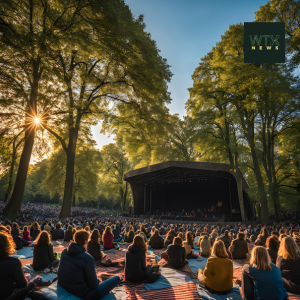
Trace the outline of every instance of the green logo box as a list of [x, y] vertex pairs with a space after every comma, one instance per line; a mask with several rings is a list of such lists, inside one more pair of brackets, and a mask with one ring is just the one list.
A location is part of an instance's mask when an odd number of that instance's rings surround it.
[[244, 63], [285, 63], [285, 22], [244, 22]]

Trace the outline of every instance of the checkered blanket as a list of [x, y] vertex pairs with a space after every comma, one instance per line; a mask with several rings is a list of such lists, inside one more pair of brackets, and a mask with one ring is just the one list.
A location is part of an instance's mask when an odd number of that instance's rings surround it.
[[233, 267], [233, 280], [235, 283], [238, 279], [239, 280], [241, 281], [242, 275], [242, 267], [240, 266], [236, 266], [238, 267]]
[[[193, 273], [191, 270], [189, 265], [188, 264], [183, 267], [184, 268], [178, 269], [173, 269], [179, 272], [187, 275], [192, 279], [197, 279], [197, 274]], [[158, 263], [158, 265], [162, 266], [163, 265], [167, 263], [167, 261], [166, 260], [162, 258]]]
[[128, 296], [125, 300], [154, 300], [152, 299], [169, 300], [179, 299], [192, 300], [201, 299], [198, 293], [196, 283], [192, 282], [187, 283], [179, 286], [162, 289], [156, 290], [146, 290], [143, 284], [136, 286], [132, 287], [124, 285], [124, 288]]

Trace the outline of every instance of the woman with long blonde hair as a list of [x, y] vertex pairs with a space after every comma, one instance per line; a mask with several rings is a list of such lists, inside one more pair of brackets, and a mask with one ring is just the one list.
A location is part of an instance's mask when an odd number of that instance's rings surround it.
[[242, 291], [244, 296], [244, 300], [254, 300], [258, 299], [263, 300], [284, 300], [288, 299], [288, 295], [283, 285], [283, 281], [281, 275], [280, 269], [273, 264], [266, 248], [262, 246], [256, 246], [252, 251], [251, 255], [250, 264], [244, 265], [242, 272]]
[[296, 294], [300, 294], [300, 250], [294, 239], [291, 237], [286, 237], [282, 239], [278, 252], [278, 257], [276, 263], [277, 266], [281, 271], [284, 286], [288, 292], [294, 293]]
[[203, 274], [201, 269], [198, 272], [198, 279], [199, 285], [206, 288], [213, 293], [220, 294], [226, 294], [233, 286], [233, 262], [229, 258], [223, 240], [216, 240], [213, 245], [211, 253], [211, 256], [208, 260], [205, 268]]

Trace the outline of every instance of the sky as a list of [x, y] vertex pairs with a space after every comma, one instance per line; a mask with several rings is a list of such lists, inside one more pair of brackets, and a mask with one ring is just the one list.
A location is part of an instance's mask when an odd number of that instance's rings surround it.
[[[189, 97], [188, 88], [192, 87], [192, 75], [195, 69], [199, 64], [202, 57], [204, 57], [221, 38], [230, 25], [234, 24], [254, 21], [256, 11], [268, 1], [266, 0], [253, 0], [249, 1], [243, 0], [125, 0], [125, 2], [130, 8], [134, 16], [144, 15], [144, 21], [146, 25], [146, 30], [156, 42], [162, 58], [166, 58], [173, 74], [172, 79], [167, 88], [171, 94], [172, 103], [168, 106], [171, 114], [178, 113], [182, 118], [185, 114], [185, 104]], [[97, 143], [98, 148], [101, 149], [103, 145], [113, 142], [113, 138], [100, 134], [101, 124], [92, 127], [93, 136]]]

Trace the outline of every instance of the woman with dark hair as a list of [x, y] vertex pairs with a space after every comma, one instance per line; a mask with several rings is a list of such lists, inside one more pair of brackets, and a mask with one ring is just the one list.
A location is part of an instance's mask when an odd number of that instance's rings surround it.
[[186, 251], [184, 246], [183, 248], [182, 239], [179, 237], [175, 237], [173, 240], [173, 244], [169, 245], [166, 251], [166, 255], [167, 265], [173, 268], [179, 269], [186, 265], [188, 263], [186, 259]]
[[87, 253], [89, 253], [94, 259], [96, 263], [102, 259], [104, 255], [102, 251], [101, 252], [100, 239], [100, 234], [98, 229], [94, 229], [90, 237], [90, 240], [87, 245]]
[[0, 295], [1, 299], [7, 299], [13, 296], [16, 299], [24, 299], [29, 292], [35, 287], [35, 283], [31, 282], [27, 285], [27, 280], [23, 272], [22, 266], [20, 260], [9, 255], [16, 253], [14, 242], [11, 236], [1, 231], [0, 234], [0, 291]]
[[38, 236], [34, 242], [33, 261], [32, 265], [35, 270], [39, 271], [45, 268], [49, 268], [58, 266], [59, 260], [56, 259], [56, 256], [53, 251], [53, 247], [49, 233], [46, 231], [42, 231]]
[[155, 229], [154, 232], [149, 241], [149, 245], [150, 245], [152, 249], [162, 249], [164, 245], [164, 241], [162, 237], [159, 234], [159, 230], [157, 229]]
[[222, 240], [225, 246], [226, 250], [227, 251], [231, 243], [231, 238], [230, 238], [228, 230], [225, 230], [224, 234], [225, 235], [221, 236], [221, 240]]
[[260, 236], [259, 234], [258, 238], [260, 245], [265, 245], [266, 243], [267, 238], [269, 237], [269, 233], [267, 228], [263, 228], [261, 231]]
[[25, 226], [23, 227], [22, 238], [28, 242], [32, 241], [31, 240], [29, 234], [30, 234], [28, 230], [28, 226]]
[[61, 224], [59, 223], [57, 223], [55, 227], [55, 229], [53, 229], [52, 236], [52, 240], [57, 240], [64, 239], [64, 231], [61, 227]]
[[199, 249], [200, 247], [200, 252], [199, 254], [203, 257], [209, 257], [210, 255], [211, 247], [211, 243], [209, 237], [208, 239], [208, 235], [203, 235], [203, 239], [199, 239], [198, 244]]
[[251, 255], [250, 264], [244, 265], [242, 271], [242, 292], [244, 296], [243, 300], [254, 300], [258, 299], [265, 300], [288, 300], [288, 295], [283, 285], [283, 281], [281, 275], [280, 269], [274, 265], [271, 261], [270, 257], [266, 248], [262, 246], [258, 246], [253, 249]]
[[238, 239], [233, 240], [231, 246], [229, 247], [229, 251], [232, 253], [233, 259], [246, 259], [247, 257], [248, 249], [248, 245], [245, 239], [245, 235], [243, 232], [239, 232], [237, 238]]
[[173, 240], [175, 236], [175, 232], [173, 230], [169, 230], [171, 231], [168, 231], [165, 237], [164, 244], [164, 248], [165, 248], [169, 247], [167, 246], [173, 243]]
[[280, 243], [278, 237], [274, 235], [270, 236], [269, 236], [266, 241], [266, 247], [271, 258], [271, 262], [276, 265], [277, 255]]
[[108, 250], [114, 248], [115, 246], [113, 242], [113, 235], [111, 229], [110, 225], [109, 227], [108, 225], [105, 229], [104, 233], [102, 237], [103, 244], [104, 250]]
[[64, 241], [69, 241], [73, 240], [73, 229], [72, 225], [68, 225], [66, 232], [64, 234]]
[[129, 246], [126, 253], [125, 268], [125, 277], [127, 281], [134, 282], [140, 282], [144, 280], [150, 283], [154, 282], [159, 278], [160, 274], [153, 271], [152, 266], [146, 266], [146, 260], [147, 246], [143, 239], [140, 235], [136, 235], [133, 240], [133, 244]]
[[129, 231], [127, 235], [126, 233], [125, 236], [124, 241], [128, 243], [132, 243], [133, 242], [134, 234], [135, 236], [134, 231], [134, 229], [132, 225], [129, 227]]
[[192, 251], [194, 242], [194, 238], [192, 233], [191, 231], [187, 231], [186, 234], [186, 241], [182, 243], [186, 251], [186, 258], [189, 259], [197, 259], [198, 257], [198, 255], [195, 255]]
[[41, 230], [40, 231], [40, 227], [38, 223], [37, 222], [33, 222], [33, 223], [30, 229], [30, 234], [31, 240], [33, 240], [34, 241], [39, 234]]
[[16, 248], [14, 249], [19, 250], [23, 248], [23, 247], [27, 247], [30, 243], [28, 242], [20, 236], [20, 232], [19, 227], [17, 223], [13, 223], [12, 226], [11, 234], [13, 238], [15, 245]]
[[300, 294], [300, 250], [296, 243], [292, 237], [285, 237], [281, 242], [278, 253], [278, 257], [276, 262], [276, 266], [281, 270], [281, 274], [283, 279], [283, 284], [287, 291], [296, 294]]

